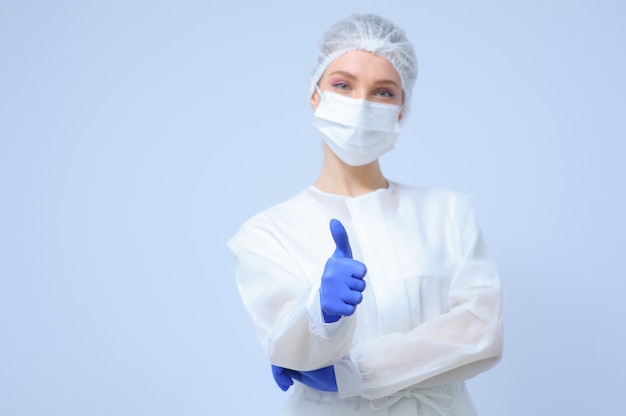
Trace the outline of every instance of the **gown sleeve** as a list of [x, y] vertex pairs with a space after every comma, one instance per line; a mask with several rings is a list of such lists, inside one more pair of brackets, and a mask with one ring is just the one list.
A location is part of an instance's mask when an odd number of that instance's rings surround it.
[[[323, 323], [319, 300], [319, 278], [315, 282], [307, 278], [307, 271], [294, 258], [284, 240], [278, 236], [276, 231], [270, 222], [257, 218], [253, 218], [245, 223], [236, 235], [228, 241], [228, 246], [235, 255], [236, 282], [244, 305], [253, 323], [256, 333], [272, 364], [300, 371], [314, 370], [331, 365], [347, 353], [356, 327], [355, 317], [345, 317], [334, 323], [329, 324]], [[320, 263], [319, 272], [323, 270], [324, 265]]]
[[335, 369], [340, 397], [360, 396], [373, 400], [388, 396], [404, 389], [421, 388], [468, 379], [492, 367], [500, 360], [502, 352], [502, 314], [500, 282], [495, 265], [488, 253], [480, 230], [475, 219], [469, 202], [463, 219], [458, 227], [460, 260], [451, 280], [447, 300], [447, 311], [417, 326], [405, 333], [393, 333], [368, 340], [352, 347], [346, 355], [335, 365]]

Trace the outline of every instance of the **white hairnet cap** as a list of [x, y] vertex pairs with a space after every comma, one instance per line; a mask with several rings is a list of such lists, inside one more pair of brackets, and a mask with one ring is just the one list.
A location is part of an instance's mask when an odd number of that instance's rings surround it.
[[323, 35], [317, 54], [316, 66], [310, 80], [309, 89], [309, 95], [312, 95], [316, 85], [319, 81], [327, 67], [336, 59], [345, 53], [356, 50], [361, 50], [376, 54], [387, 59], [397, 72], [401, 80], [404, 93], [404, 112], [408, 111], [412, 89], [417, 77], [417, 61], [414, 49], [402, 29], [389, 20], [373, 14], [354, 14], [335, 24]]

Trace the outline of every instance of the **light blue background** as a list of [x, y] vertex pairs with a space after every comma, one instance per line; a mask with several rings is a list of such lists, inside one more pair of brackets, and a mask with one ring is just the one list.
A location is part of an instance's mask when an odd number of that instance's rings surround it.
[[474, 195], [478, 217], [501, 271], [505, 295], [505, 355], [498, 367], [468, 382], [481, 415], [625, 414], [624, 392], [626, 370], [624, 309], [626, 238], [626, 4], [622, 1], [344, 1], [292, 2], [134, 1], [1, 1], [0, 6], [0, 415], [163, 415], [270, 414], [286, 396], [273, 385], [268, 365], [235, 289], [232, 257], [224, 244], [244, 219], [289, 197], [315, 181], [321, 162], [321, 143], [313, 127], [306, 89], [317, 41], [325, 28], [352, 12], [377, 12], [404, 26], [416, 49], [421, 67], [412, 107], [396, 150], [382, 158], [383, 170], [390, 179], [415, 185], [444, 186]]

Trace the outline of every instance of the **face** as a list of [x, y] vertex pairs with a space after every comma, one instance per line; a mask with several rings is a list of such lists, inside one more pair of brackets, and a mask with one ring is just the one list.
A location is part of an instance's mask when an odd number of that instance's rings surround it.
[[[400, 77], [389, 61], [382, 57], [365, 51], [351, 51], [339, 57], [327, 67], [318, 84], [321, 91], [327, 91], [359, 99], [365, 99], [371, 101], [399, 105], [403, 103], [403, 93]], [[321, 98], [316, 90], [311, 98], [311, 106], [316, 110]]]

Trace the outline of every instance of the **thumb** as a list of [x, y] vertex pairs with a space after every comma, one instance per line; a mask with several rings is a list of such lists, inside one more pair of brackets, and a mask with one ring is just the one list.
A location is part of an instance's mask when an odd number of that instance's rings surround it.
[[292, 384], [293, 384], [293, 380], [290, 376], [287, 370], [281, 367], [276, 366], [272, 365], [272, 373], [275, 381], [281, 390], [287, 391]]
[[352, 259], [352, 252], [347, 233], [344, 226], [340, 221], [335, 219], [331, 219], [330, 224], [330, 230], [334, 241], [336, 245], [335, 251], [333, 255], [335, 257], [344, 257]]

